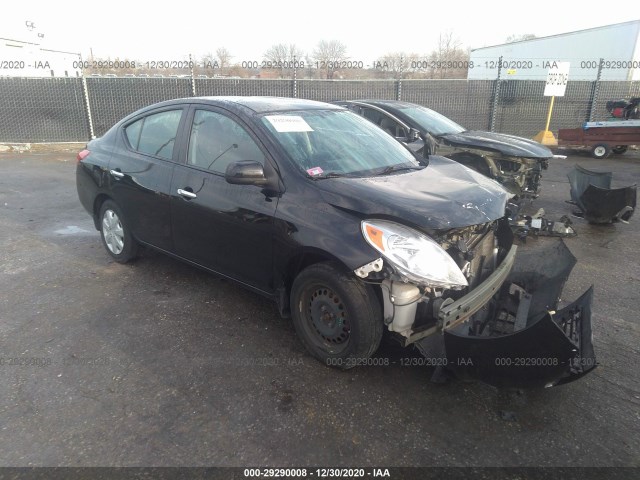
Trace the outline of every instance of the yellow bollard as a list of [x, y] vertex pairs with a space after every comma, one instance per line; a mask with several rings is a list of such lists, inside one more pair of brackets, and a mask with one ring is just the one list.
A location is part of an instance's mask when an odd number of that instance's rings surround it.
[[546, 123], [545, 129], [534, 136], [533, 140], [547, 146], [557, 146], [558, 144], [557, 140], [553, 134], [549, 129], [554, 101], [556, 96], [552, 96], [548, 113]]

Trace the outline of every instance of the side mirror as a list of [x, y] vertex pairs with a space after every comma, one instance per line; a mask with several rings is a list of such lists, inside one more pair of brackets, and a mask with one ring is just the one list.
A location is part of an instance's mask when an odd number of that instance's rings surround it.
[[240, 185], [264, 185], [268, 183], [262, 164], [255, 161], [243, 160], [245, 161], [239, 161], [229, 164], [225, 173], [225, 178], [228, 183]]
[[420, 137], [420, 131], [414, 128], [410, 128], [407, 140], [410, 143], [415, 141], [419, 139]]
[[435, 155], [437, 148], [437, 142], [434, 137], [427, 132], [420, 132], [419, 135], [424, 143], [424, 147], [422, 151], [424, 156], [422, 157], [427, 158], [431, 155]]

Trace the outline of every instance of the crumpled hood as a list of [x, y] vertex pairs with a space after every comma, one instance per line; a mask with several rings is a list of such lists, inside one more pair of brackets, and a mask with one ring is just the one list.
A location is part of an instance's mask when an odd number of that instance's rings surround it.
[[409, 171], [374, 177], [362, 178], [336, 178], [317, 180], [317, 186], [326, 202], [336, 207], [356, 212], [368, 217], [386, 217], [402, 223], [410, 223], [424, 230], [437, 230], [455, 228], [481, 224], [501, 218], [505, 215], [506, 202], [511, 195], [498, 183], [456, 162], [440, 156], [431, 156], [429, 166], [419, 171]]
[[480, 131], [466, 131], [456, 134], [448, 134], [440, 136], [445, 142], [454, 146], [471, 147], [499, 152], [505, 155], [542, 159], [547, 159], [552, 157], [553, 153], [546, 147], [535, 141], [511, 135]]

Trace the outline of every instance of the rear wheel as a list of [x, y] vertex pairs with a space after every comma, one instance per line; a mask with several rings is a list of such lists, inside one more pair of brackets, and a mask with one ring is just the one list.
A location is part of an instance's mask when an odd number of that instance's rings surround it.
[[132, 236], [124, 220], [121, 210], [113, 201], [107, 200], [102, 205], [100, 209], [100, 228], [102, 241], [107, 251], [113, 259], [120, 263], [126, 263], [136, 257], [138, 245]]
[[610, 154], [611, 152], [611, 148], [606, 144], [597, 144], [592, 148], [591, 153], [594, 158], [601, 159], [607, 158]]
[[332, 263], [319, 263], [311, 266], [302, 271], [295, 280], [291, 292], [291, 309], [294, 326], [299, 337], [306, 348], [313, 356], [328, 365], [343, 369], [347, 369], [363, 363], [367, 359], [378, 349], [383, 331], [383, 325], [381, 307], [372, 287], [344, 272]]
[[628, 146], [626, 145], [619, 145], [612, 148], [612, 152], [616, 154], [623, 154], [628, 150]]

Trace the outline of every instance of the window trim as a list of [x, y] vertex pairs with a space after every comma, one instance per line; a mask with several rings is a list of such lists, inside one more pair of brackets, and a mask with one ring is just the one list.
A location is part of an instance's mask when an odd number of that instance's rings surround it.
[[[392, 113], [382, 108], [372, 104], [366, 102], [354, 101], [348, 101], [343, 103], [335, 102], [339, 105], [344, 107], [348, 109], [369, 121], [372, 121], [365, 117], [362, 109], [367, 108], [376, 111], [390, 119], [398, 124], [406, 130], [407, 134], [409, 133], [412, 127], [406, 122]], [[362, 111], [360, 113], [355, 111], [351, 106], [359, 107]], [[399, 137], [393, 137], [397, 139], [401, 137]]]
[[[180, 141], [186, 117], [185, 112], [189, 105], [181, 104], [171, 105], [148, 111], [145, 112], [128, 121], [121, 126], [121, 133], [122, 139], [127, 150], [132, 153], [159, 160], [167, 162], [178, 163], [178, 153]], [[176, 138], [175, 140], [171, 158], [162, 157], [157, 155], [136, 150], [130, 143], [125, 130], [131, 125], [141, 120], [145, 120], [147, 117], [168, 111], [181, 111], [181, 115], [176, 132]], [[138, 139], [138, 145], [144, 126], [144, 121]]]

